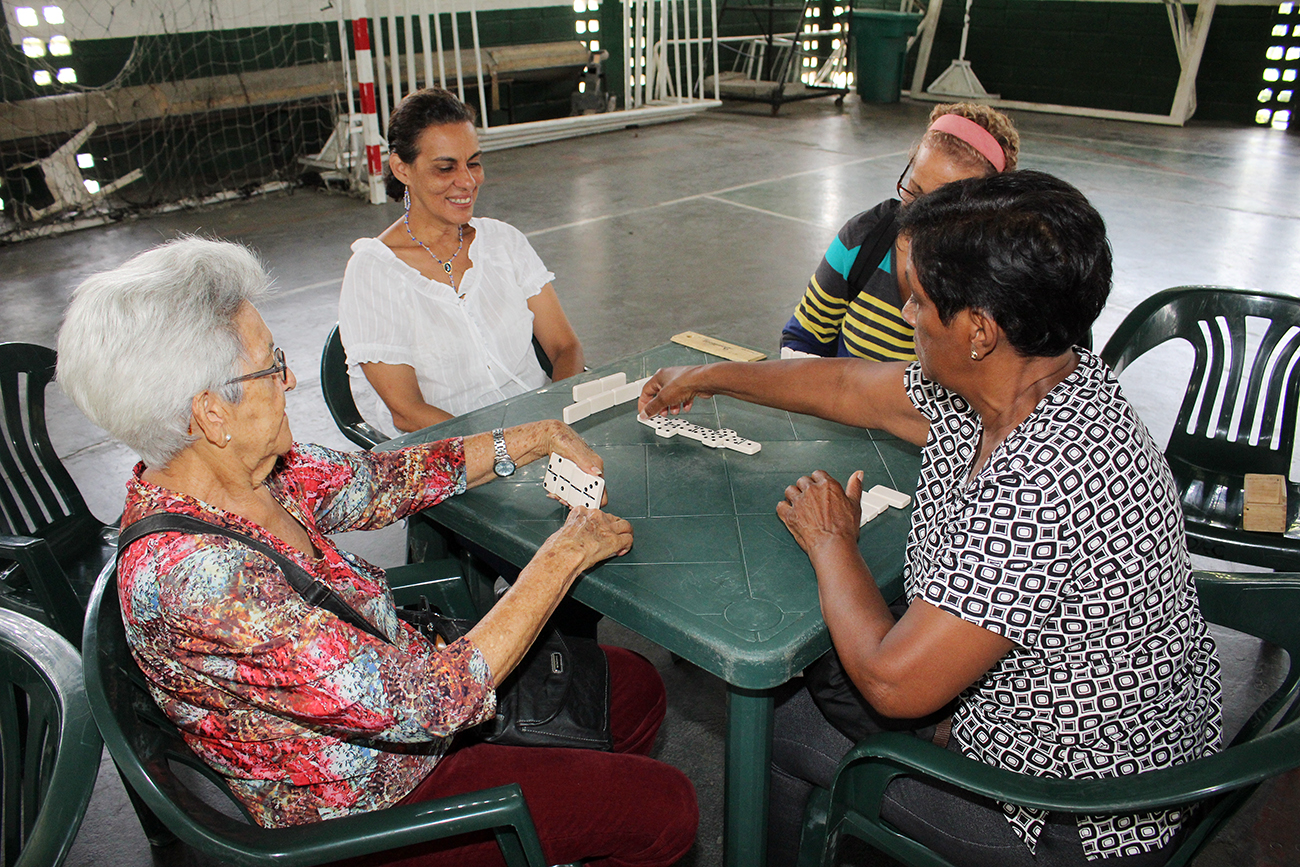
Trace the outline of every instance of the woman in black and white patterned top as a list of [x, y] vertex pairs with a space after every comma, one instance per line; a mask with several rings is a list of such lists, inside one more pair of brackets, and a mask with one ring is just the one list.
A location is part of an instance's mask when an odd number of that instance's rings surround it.
[[[1025, 171], [950, 184], [914, 203], [905, 215], [896, 253], [910, 299], [904, 313], [915, 328], [918, 361], [908, 365], [842, 359], [718, 365], [660, 371], [646, 386], [641, 407], [649, 413], [688, 408], [696, 395], [723, 394], [891, 433], [924, 447], [905, 565], [906, 607], [891, 612], [858, 552], [859, 473], [844, 487], [820, 470], [790, 486], [777, 512], [811, 559], [835, 650], [807, 672], [812, 691], [795, 691], [777, 710], [770, 864], [792, 863], [803, 804], [813, 784], [825, 785], [852, 740], [886, 728], [913, 730], [987, 764], [1036, 776], [1071, 778], [1122, 776], [1194, 760], [1219, 748], [1221, 717], [1218, 666], [1192, 583], [1180, 508], [1166, 461], [1102, 360], [1081, 347], [1110, 290], [1111, 260], [1102, 219], [1077, 189], [1047, 174]], [[1153, 867], [1164, 863], [1184, 818], [1179, 810], [1121, 816], [1059, 815], [985, 801], [940, 786], [905, 777], [890, 785], [881, 816], [959, 865]]]

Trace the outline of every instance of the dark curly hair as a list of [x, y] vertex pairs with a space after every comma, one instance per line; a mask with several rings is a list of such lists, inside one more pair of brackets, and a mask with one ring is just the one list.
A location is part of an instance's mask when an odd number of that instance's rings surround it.
[[1025, 356], [1055, 356], [1087, 341], [1090, 328], [1104, 306], [1111, 287], [1112, 257], [1102, 217], [1080, 191], [1063, 180], [1039, 171], [1022, 170], [950, 183], [917, 199], [901, 212], [900, 234], [909, 238], [911, 261], [919, 282], [945, 324], [963, 309], [980, 309], [998, 323], [1013, 348]]
[[[412, 164], [419, 155], [418, 138], [430, 126], [464, 123], [476, 124], [477, 115], [474, 109], [443, 88], [434, 87], [419, 90], [404, 98], [390, 116], [387, 136], [390, 152], [396, 154], [404, 163]], [[390, 166], [385, 165], [383, 176], [387, 195], [392, 200], [402, 200], [406, 185], [394, 176]]]

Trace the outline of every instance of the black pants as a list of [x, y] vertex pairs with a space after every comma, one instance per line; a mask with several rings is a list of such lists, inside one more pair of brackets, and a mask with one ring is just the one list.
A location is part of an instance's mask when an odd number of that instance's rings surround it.
[[[1153, 853], [1088, 862], [1084, 854], [1073, 814], [1051, 814], [1033, 853], [1019, 840], [998, 804], [941, 784], [901, 777], [888, 786], [880, 815], [889, 823], [961, 867], [1158, 867], [1166, 862], [1173, 844]], [[829, 788], [839, 761], [856, 742], [832, 725], [798, 680], [779, 698], [775, 716], [769, 830], [769, 867], [792, 867], [796, 862], [804, 809], [814, 787]], [[809, 673], [819, 678], [822, 703], [838, 718], [850, 713], [856, 703], [869, 707], [845, 679], [850, 695], [826, 696], [827, 662], [819, 661]], [[852, 719], [853, 731], [864, 734], [886, 730], [909, 730], [927, 739], [934, 733], [929, 721], [916, 721], [912, 729], [907, 721], [890, 720], [882, 727], [874, 712]], [[832, 678], [838, 665], [837, 658], [829, 668]]]

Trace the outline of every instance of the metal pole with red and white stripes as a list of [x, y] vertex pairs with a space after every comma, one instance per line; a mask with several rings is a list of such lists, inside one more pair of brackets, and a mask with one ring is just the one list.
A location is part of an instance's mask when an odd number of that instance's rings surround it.
[[383, 172], [374, 80], [374, 72], [365, 0], [352, 0], [351, 4], [353, 35], [361, 106], [363, 137], [366, 154], [369, 188], [369, 201], [373, 204], [384, 204], [387, 200], [383, 180]]

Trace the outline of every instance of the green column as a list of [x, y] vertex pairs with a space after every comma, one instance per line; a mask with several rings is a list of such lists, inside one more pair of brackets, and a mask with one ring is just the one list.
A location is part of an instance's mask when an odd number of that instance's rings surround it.
[[772, 744], [774, 699], [772, 690], [751, 690], [728, 685], [728, 733], [726, 741], [724, 811], [724, 867], [766, 867], [766, 842]]
[[623, 40], [623, 18], [624, 8], [622, 0], [601, 0], [599, 8], [600, 31], [599, 38], [601, 48], [609, 52], [609, 56], [604, 66], [606, 93], [616, 96], [618, 108], [628, 108], [624, 104], [624, 71], [626, 63]]

